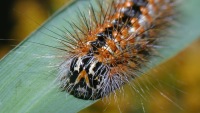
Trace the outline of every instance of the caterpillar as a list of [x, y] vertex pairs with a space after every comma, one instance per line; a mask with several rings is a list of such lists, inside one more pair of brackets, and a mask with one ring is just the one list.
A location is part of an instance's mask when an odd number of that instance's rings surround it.
[[[150, 57], [154, 55], [156, 50], [156, 46], [159, 42], [161, 35], [169, 26], [171, 24], [170, 21], [174, 16], [174, 0], [113, 0], [110, 6], [105, 8], [102, 2], [98, 1], [100, 9], [100, 13], [96, 12], [92, 5], [89, 11], [89, 19], [82, 13], [80, 13], [81, 17], [80, 22], [83, 23], [79, 26], [73, 23], [70, 24], [74, 30], [74, 34], [68, 31], [67, 41], [62, 42], [67, 49], [66, 60], [65, 59], [59, 68], [59, 78], [62, 90], [67, 92], [77, 98], [87, 100], [94, 100], [102, 98], [107, 96], [127, 83], [131, 82], [137, 76], [136, 72], [142, 68], [147, 63], [150, 61]], [[157, 25], [162, 30], [156, 29]]]

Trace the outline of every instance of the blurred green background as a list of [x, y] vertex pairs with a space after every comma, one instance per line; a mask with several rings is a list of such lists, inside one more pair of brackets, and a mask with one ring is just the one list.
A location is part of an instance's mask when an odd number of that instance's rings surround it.
[[[164, 63], [160, 66], [151, 71], [147, 74], [135, 80], [135, 83], [141, 84], [134, 87], [141, 92], [145, 99], [141, 99], [141, 96], [135, 92], [131, 92], [131, 88], [125, 85], [125, 89], [124, 96], [120, 96], [117, 100], [112, 98], [108, 103], [106, 100], [100, 101], [85, 109], [80, 112], [85, 113], [99, 113], [103, 112], [108, 113], [116, 113], [120, 111], [120, 110], [125, 113], [139, 113], [143, 112], [152, 113], [200, 113], [200, 39], [196, 41], [183, 51], [178, 54], [177, 56]], [[1, 58], [19, 43], [39, 26], [50, 16], [57, 10], [62, 6], [69, 1], [65, 0], [2, 0], [0, 3], [0, 58]], [[152, 83], [154, 87], [150, 87]], [[142, 88], [145, 90], [143, 94]], [[148, 86], [148, 89], [145, 89], [146, 86]], [[150, 79], [150, 83], [148, 82]]]

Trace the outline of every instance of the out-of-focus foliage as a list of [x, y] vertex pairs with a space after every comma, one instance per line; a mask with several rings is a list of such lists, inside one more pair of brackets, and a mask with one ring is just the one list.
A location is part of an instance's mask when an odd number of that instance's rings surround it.
[[[8, 12], [8, 11], [6, 11], [8, 7], [10, 12], [6, 15], [0, 14], [2, 16], [0, 22], [1, 24], [0, 25], [2, 26], [2, 23], [4, 26], [2, 27], [1, 27], [0, 36], [0, 58], [2, 58], [7, 52], [13, 48], [20, 42], [25, 38], [32, 32], [37, 28], [49, 17], [59, 8], [65, 4], [73, 0], [16, 0], [15, 2], [11, 0], [7, 0], [9, 1], [5, 4], [5, 1], [1, 1], [0, 4], [5, 7], [1, 7], [2, 12]], [[5, 29], [6, 25], [9, 29], [5, 32], [2, 30]], [[9, 20], [5, 22], [3, 20]], [[8, 32], [10, 34], [5, 34]], [[14, 24], [9, 24], [9, 23], [13, 23]]]

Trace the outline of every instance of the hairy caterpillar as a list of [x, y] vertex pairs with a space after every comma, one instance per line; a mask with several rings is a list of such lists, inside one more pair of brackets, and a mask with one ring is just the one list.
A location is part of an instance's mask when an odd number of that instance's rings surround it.
[[61, 42], [68, 48], [66, 56], [66, 59], [60, 67], [60, 74], [59, 76], [61, 84], [62, 89], [66, 91], [77, 98], [89, 100], [95, 100], [106, 96], [117, 89], [118, 89], [124, 84], [128, 83], [138, 75], [135, 72], [139, 70], [148, 62], [150, 57], [155, 54], [156, 46], [159, 42], [158, 40], [162, 32], [161, 30], [155, 29], [158, 26], [163, 30], [167, 29], [167, 26], [170, 25], [170, 20], [173, 19], [174, 9], [173, 11], [174, 4], [174, 0], [114, 0], [109, 7], [104, 8], [103, 3], [99, 2], [100, 12], [101, 12], [99, 16], [96, 12], [92, 6], [89, 12], [90, 16], [88, 20], [85, 15], [81, 13], [81, 18], [82, 26], [78, 26], [73, 23], [71, 24], [75, 34], [68, 32], [69, 36], [67, 41]]

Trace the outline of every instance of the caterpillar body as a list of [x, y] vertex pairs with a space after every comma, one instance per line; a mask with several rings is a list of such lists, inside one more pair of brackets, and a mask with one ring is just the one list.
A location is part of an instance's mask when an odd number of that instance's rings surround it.
[[89, 21], [85, 15], [81, 13], [81, 18], [82, 26], [78, 26], [72, 23], [75, 34], [68, 32], [69, 36], [68, 38], [69, 42], [67, 41], [63, 42], [68, 49], [68, 53], [66, 55], [66, 59], [60, 67], [60, 76], [61, 88], [65, 91], [77, 98], [88, 100], [94, 100], [105, 97], [115, 90], [120, 88], [124, 84], [128, 83], [138, 75], [135, 72], [148, 62], [150, 57], [154, 54], [155, 46], [158, 42], [162, 30], [155, 29], [157, 25], [166, 30], [167, 25], [171, 25], [169, 21], [173, 16], [174, 11], [173, 10], [174, 0], [114, 0], [108, 8], [104, 9], [102, 4], [100, 4], [100, 16], [96, 13], [93, 7], [91, 7], [89, 13], [90, 17]]

